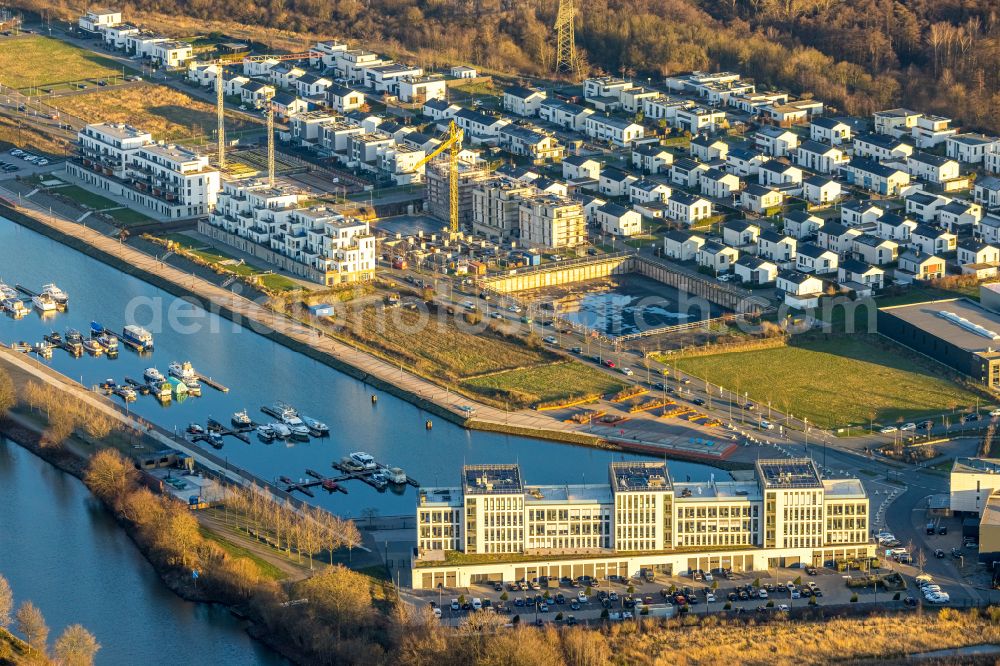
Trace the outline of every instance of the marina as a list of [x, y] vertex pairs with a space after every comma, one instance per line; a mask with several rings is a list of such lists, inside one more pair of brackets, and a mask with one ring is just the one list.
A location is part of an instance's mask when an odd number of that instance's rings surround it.
[[[307, 443], [274, 437], [269, 446], [255, 429], [245, 433], [253, 445], [225, 446], [217, 455], [267, 480], [289, 471], [311, 469], [338, 474], [329, 465], [356, 450], [365, 450], [428, 485], [448, 484], [459, 474], [462, 463], [516, 462], [541, 483], [580, 482], [604, 471], [609, 461], [636, 457], [605, 450], [575, 447], [504, 434], [468, 431], [256, 333], [180, 300], [157, 288], [36, 233], [0, 218], [0, 266], [18, 265], [18, 282], [40, 285], [49, 282], [72, 286], [72, 307], [59, 315], [61, 332], [70, 327], [87, 332], [93, 320], [119, 331], [124, 321], [133, 322], [155, 335], [155, 350], [148, 355], [125, 352], [112, 362], [105, 356], [73, 358], [59, 349], [46, 361], [32, 353], [30, 357], [87, 386], [97, 386], [109, 377], [133, 387], [139, 398], [127, 405], [130, 413], [180, 435], [193, 422], [204, 425], [210, 417], [226, 424], [238, 410], [258, 411], [260, 405], [272, 405], [279, 398], [294, 406], [308, 427], [307, 416], [326, 422], [329, 437]], [[411, 515], [415, 500], [411, 486], [386, 485], [385, 492], [374, 492], [372, 486], [356, 484], [349, 495], [320, 493], [309, 501], [346, 517], [359, 517], [364, 509], [375, 508], [382, 515]], [[189, 361], [202, 378], [210, 375], [230, 387], [231, 391], [205, 390], [201, 397], [175, 401], [168, 390], [162, 406], [142, 378], [147, 367], [157, 367], [164, 375], [171, 361]], [[53, 332], [52, 320], [34, 316], [19, 320], [0, 316], [0, 342], [39, 341]], [[672, 463], [672, 469], [700, 481], [716, 470], [706, 465]], [[167, 311], [182, 302], [187, 322], [183, 327], [170, 325]], [[251, 421], [278, 421], [257, 413]], [[432, 418], [435, 422], [432, 431], [424, 426]], [[134, 302], [150, 304], [135, 309]]]
[[298, 491], [310, 497], [316, 497], [309, 489], [319, 486], [331, 493], [337, 491], [347, 494], [348, 490], [341, 485], [348, 481], [355, 480], [363, 482], [379, 491], [383, 491], [390, 485], [400, 487], [408, 485], [418, 489], [421, 485], [414, 479], [407, 476], [399, 467], [390, 467], [376, 461], [371, 455], [364, 452], [354, 452], [331, 465], [340, 475], [327, 477], [311, 469], [306, 469], [306, 474], [314, 479], [309, 481], [295, 481], [286, 476], [279, 477], [279, 481], [285, 485], [286, 492]]

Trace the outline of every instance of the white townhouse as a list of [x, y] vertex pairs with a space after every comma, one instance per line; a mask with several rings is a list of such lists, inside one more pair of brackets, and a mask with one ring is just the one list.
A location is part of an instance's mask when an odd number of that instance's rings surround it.
[[795, 156], [795, 162], [802, 168], [824, 174], [835, 173], [840, 167], [848, 162], [849, 158], [839, 148], [812, 140], [807, 140], [798, 147]]
[[980, 221], [979, 225], [975, 231], [976, 237], [985, 242], [995, 245], [1000, 245], [1000, 216], [986, 214]]
[[694, 106], [694, 102], [689, 100], [680, 99], [664, 95], [658, 95], [658, 97], [643, 99], [643, 114], [646, 119], [659, 121], [661, 120], [666, 121], [669, 126], [676, 127], [676, 122], [677, 112], [682, 109], [690, 108]]
[[947, 140], [947, 138], [957, 134], [957, 130], [950, 127], [952, 120], [945, 117], [930, 115], [923, 115], [917, 118], [916, 123], [911, 129], [911, 136], [917, 148], [924, 149], [931, 148]]
[[105, 27], [102, 31], [105, 45], [116, 50], [122, 50], [126, 48], [128, 36], [140, 33], [140, 29], [134, 25], [121, 23], [117, 25]]
[[969, 164], [981, 164], [987, 154], [1000, 148], [1000, 137], [990, 137], [975, 133], [963, 133], [948, 137], [945, 141], [947, 157]]
[[799, 138], [797, 134], [785, 128], [772, 126], [764, 126], [754, 134], [755, 147], [772, 157], [789, 157], [793, 155], [799, 144]]
[[397, 90], [398, 82], [405, 77], [420, 77], [424, 75], [424, 71], [422, 67], [399, 63], [385, 63], [364, 68], [363, 85], [379, 93], [387, 92], [391, 93]]
[[242, 104], [258, 109], [264, 108], [265, 104], [276, 95], [276, 89], [271, 85], [258, 81], [249, 81], [242, 84], [239, 92]]
[[768, 211], [782, 204], [784, 200], [784, 194], [777, 190], [754, 183], [750, 183], [746, 188], [741, 191], [740, 198], [740, 206], [745, 210], [759, 214], [764, 214]]
[[316, 97], [323, 96], [326, 92], [334, 83], [332, 79], [315, 73], [307, 72], [298, 78], [295, 82], [295, 87], [299, 96], [304, 97]]
[[882, 266], [893, 262], [898, 258], [899, 246], [895, 241], [882, 238], [873, 234], [863, 234], [853, 239], [852, 254], [857, 258], [871, 265]]
[[857, 259], [847, 259], [842, 262], [838, 268], [838, 285], [853, 290], [859, 295], [871, 295], [871, 291], [882, 289], [885, 282], [885, 270], [877, 266], [873, 266]]
[[775, 263], [759, 256], [745, 254], [740, 256], [733, 265], [733, 271], [738, 280], [744, 284], [758, 286], [775, 282], [779, 269]]
[[615, 77], [606, 76], [586, 79], [583, 85], [584, 96], [588, 101], [603, 98], [610, 98], [619, 99], [621, 91], [634, 87], [631, 82]]
[[696, 105], [691, 107], [684, 107], [676, 109], [673, 126], [680, 129], [689, 131], [692, 135], [705, 131], [715, 131], [726, 119], [725, 111]]
[[811, 121], [809, 126], [810, 130], [810, 140], [818, 142], [824, 142], [831, 145], [841, 145], [849, 143], [852, 137], [852, 131], [850, 125], [842, 121], [829, 117], [820, 117]]
[[693, 188], [699, 187], [700, 184], [701, 174], [709, 170], [709, 166], [696, 160], [689, 158], [679, 158], [672, 164], [670, 174], [670, 180], [673, 184], [684, 187]]
[[709, 240], [705, 242], [698, 251], [696, 259], [699, 265], [709, 269], [716, 275], [728, 273], [740, 256], [740, 252], [736, 249], [717, 242]]
[[803, 197], [810, 203], [818, 206], [837, 202], [841, 198], [842, 187], [839, 181], [833, 178], [818, 175], [814, 175], [804, 179], [802, 183], [803, 187]]
[[611, 197], [622, 197], [629, 195], [629, 188], [633, 183], [638, 182], [639, 178], [622, 170], [615, 167], [607, 167], [600, 172], [598, 190], [603, 195]]
[[333, 84], [326, 89], [326, 95], [327, 103], [331, 108], [340, 113], [345, 113], [360, 109], [365, 105], [365, 98], [362, 92], [337, 84]]
[[117, 10], [112, 10], [96, 8], [87, 11], [78, 18], [78, 28], [89, 33], [97, 33], [122, 23], [122, 12]]
[[667, 200], [668, 208], [666, 216], [673, 220], [689, 226], [701, 220], [712, 217], [712, 206], [711, 202], [701, 197], [683, 192], [673, 191]]
[[811, 273], [817, 275], [837, 272], [839, 259], [838, 254], [830, 250], [811, 243], [803, 243], [798, 246], [795, 261], [797, 270], [804, 273]]
[[478, 70], [474, 67], [462, 65], [457, 65], [450, 68], [449, 73], [452, 78], [459, 79], [473, 79], [478, 77]]
[[817, 232], [816, 241], [816, 245], [839, 255], [847, 254], [851, 249], [853, 245], [853, 239], [862, 234], [863, 232], [856, 228], [851, 228], [839, 223], [831, 221], [827, 221]]
[[334, 40], [327, 40], [315, 43], [309, 50], [309, 63], [311, 67], [322, 70], [335, 68], [337, 63], [337, 57], [341, 54], [347, 51], [347, 45], [341, 42]]
[[953, 233], [972, 231], [982, 218], [983, 212], [980, 205], [966, 200], [955, 200], [938, 209], [938, 222], [940, 226]]
[[510, 124], [510, 120], [463, 108], [455, 114], [454, 121], [465, 133], [468, 138], [476, 137], [498, 138], [500, 129]]
[[653, 175], [663, 172], [667, 172], [672, 165], [674, 160], [673, 154], [667, 149], [661, 145], [657, 144], [644, 144], [633, 148], [631, 155], [633, 167], [645, 173]]
[[742, 186], [741, 180], [735, 175], [728, 173], [717, 168], [713, 168], [701, 173], [700, 189], [702, 196], [724, 199], [728, 199], [739, 192]]
[[916, 250], [925, 255], [939, 255], [954, 251], [957, 246], [957, 236], [942, 228], [921, 224], [912, 230], [909, 245], [910, 249]]
[[915, 178], [936, 184], [940, 184], [958, 178], [960, 174], [960, 167], [958, 161], [950, 158], [918, 151], [910, 156], [906, 163], [909, 174]]
[[861, 200], [846, 203], [841, 208], [841, 223], [849, 227], [856, 227], [875, 223], [885, 212], [884, 207], [869, 200]]
[[193, 58], [193, 49], [190, 43], [178, 41], [162, 41], [153, 44], [150, 56], [153, 61], [166, 68], [171, 69], [175, 69], [183, 66]]
[[402, 103], [422, 103], [429, 99], [447, 99], [447, 80], [440, 75], [431, 74], [418, 76], [404, 76], [399, 78], [393, 90]]
[[763, 230], [757, 238], [756, 255], [782, 265], [794, 262], [797, 254], [798, 240], [788, 235], [771, 230]]
[[815, 276], [795, 270], [790, 269], [779, 272], [776, 278], [776, 294], [782, 298], [785, 305], [797, 309], [803, 309], [816, 307], [823, 292], [823, 281]]
[[917, 120], [921, 117], [921, 113], [903, 108], [896, 108], [874, 113], [874, 127], [876, 133], [900, 138], [904, 136], [910, 136], [912, 128], [917, 125]]
[[750, 149], [731, 149], [726, 156], [726, 170], [731, 173], [740, 177], [756, 176], [759, 173], [760, 165], [766, 162], [769, 158], [759, 151]]
[[704, 162], [710, 162], [714, 160], [724, 160], [728, 154], [729, 145], [723, 140], [706, 135], [697, 135], [691, 139], [690, 144], [689, 151], [692, 157]]
[[502, 102], [503, 110], [524, 117], [534, 116], [539, 112], [542, 102], [546, 100], [547, 94], [543, 91], [527, 86], [509, 86], [503, 90]]
[[600, 162], [592, 157], [575, 155], [564, 158], [561, 163], [562, 173], [562, 177], [567, 180], [591, 179], [595, 180], [599, 179], [602, 166]]
[[663, 183], [645, 179], [634, 182], [629, 185], [629, 198], [632, 203], [666, 202], [672, 192], [671, 188], [667, 185]]
[[695, 234], [689, 231], [674, 229], [669, 229], [664, 236], [664, 243], [663, 248], [665, 257], [678, 261], [694, 261], [697, 257], [698, 252], [706, 241], [704, 237]]
[[1000, 178], [992, 176], [988, 176], [977, 179], [973, 188], [973, 200], [987, 210], [993, 210], [1000, 209]]
[[815, 235], [823, 224], [823, 219], [802, 210], [793, 210], [782, 215], [784, 233], [789, 235], [796, 239], [800, 240]]
[[951, 202], [951, 198], [919, 190], [910, 193], [904, 196], [905, 212], [908, 215], [912, 215], [917, 218], [920, 222], [931, 223], [937, 221], [939, 209]]
[[972, 238], [966, 238], [957, 243], [957, 261], [960, 266], [973, 265], [982, 265], [987, 264], [995, 267], [1000, 265], [1000, 251], [997, 247]]
[[722, 225], [722, 241], [726, 245], [740, 249], [748, 249], [756, 246], [758, 237], [761, 232], [761, 227], [748, 220], [729, 220]]
[[641, 215], [635, 211], [620, 205], [609, 202], [596, 209], [596, 220], [602, 232], [617, 236], [629, 237], [641, 234], [642, 230]]
[[848, 164], [841, 167], [840, 176], [845, 179], [847, 183], [863, 188], [869, 191], [889, 196], [898, 195], [902, 189], [910, 183], [910, 177], [908, 173], [892, 167], [879, 164], [868, 159], [855, 157]]
[[633, 87], [625, 89], [620, 92], [619, 99], [623, 111], [634, 114], [642, 110], [646, 100], [656, 99], [661, 93], [641, 87]]
[[635, 140], [644, 138], [644, 127], [634, 122], [613, 117], [592, 115], [585, 119], [585, 133], [596, 141], [608, 142], [618, 146], [625, 147], [630, 146]]
[[596, 113], [593, 109], [555, 99], [545, 99], [539, 106], [538, 115], [543, 120], [555, 124], [567, 130], [582, 132], [586, 130], [586, 119]]
[[893, 213], [885, 213], [877, 219], [875, 233], [878, 237], [905, 243], [909, 241], [912, 232], [917, 226], [916, 222], [903, 216]]
[[901, 139], [883, 134], [864, 134], [856, 137], [853, 142], [854, 156], [867, 158], [879, 161], [898, 160], [906, 160], [914, 151], [913, 145]]
[[792, 165], [776, 160], [771, 160], [761, 165], [758, 175], [758, 184], [765, 186], [777, 186], [791, 184], [798, 184], [802, 182], [803, 174], [801, 169]]

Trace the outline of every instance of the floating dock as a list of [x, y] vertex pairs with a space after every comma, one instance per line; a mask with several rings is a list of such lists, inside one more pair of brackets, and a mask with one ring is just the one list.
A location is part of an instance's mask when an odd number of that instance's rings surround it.
[[202, 383], [214, 389], [224, 393], [229, 393], [230, 389], [224, 385], [210, 377], [208, 377], [199, 373], [196, 373], [196, 378]]
[[251, 442], [248, 436], [242, 432], [232, 429], [213, 419], [209, 418], [206, 423], [208, 432], [215, 432], [221, 435], [234, 437], [242, 441], [247, 444], [250, 444]]

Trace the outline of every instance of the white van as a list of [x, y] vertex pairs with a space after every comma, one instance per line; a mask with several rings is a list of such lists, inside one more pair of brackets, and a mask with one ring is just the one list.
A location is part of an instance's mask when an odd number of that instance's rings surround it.
[[471, 603], [473, 610], [478, 611], [482, 609], [482, 602], [480, 598], [473, 598]]

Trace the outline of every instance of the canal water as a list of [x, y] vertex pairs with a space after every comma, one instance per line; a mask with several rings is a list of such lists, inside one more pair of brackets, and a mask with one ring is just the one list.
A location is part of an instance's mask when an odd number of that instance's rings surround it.
[[80, 623], [95, 635], [102, 647], [97, 656], [96, 664], [149, 664], [156, 663], [276, 666], [287, 662], [245, 634], [244, 626], [223, 607], [185, 602], [167, 589], [121, 528], [78, 479], [55, 468], [15, 444], [0, 437], [0, 573], [11, 582], [16, 604], [29, 599], [42, 611], [51, 630], [52, 642], [69, 624]]
[[[354, 451], [365, 450], [381, 462], [402, 468], [422, 485], [458, 484], [463, 463], [520, 463], [526, 482], [537, 484], [606, 482], [609, 461], [630, 457], [606, 451], [491, 433], [471, 432], [447, 422], [257, 334], [186, 303], [157, 288], [10, 221], [0, 218], [0, 280], [10, 285], [20, 284], [37, 291], [44, 283], [55, 282], [70, 295], [69, 311], [42, 316], [36, 309], [20, 321], [0, 314], [0, 342], [39, 342], [45, 333], [75, 328], [86, 334], [93, 319], [118, 332], [126, 322], [146, 325], [155, 335], [155, 352], [142, 357], [124, 347], [117, 359], [83, 357], [76, 360], [60, 349], [47, 364], [90, 387], [110, 377], [120, 382], [127, 376], [141, 380], [144, 369], [155, 365], [165, 376], [171, 361], [190, 361], [198, 371], [232, 388], [228, 395], [203, 386], [203, 395], [163, 407], [150, 396], [141, 396], [129, 409], [166, 428], [183, 432], [189, 423], [213, 417], [227, 424], [235, 411], [246, 408], [254, 420], [266, 419], [259, 407], [281, 400], [330, 425], [331, 436], [304, 443], [263, 443], [252, 435], [250, 446], [230, 437], [218, 455], [267, 479], [304, 477], [306, 468], [333, 474], [331, 463]], [[382, 515], [412, 515], [415, 508], [415, 489], [379, 492], [359, 482], [350, 482], [347, 495], [318, 492], [315, 502], [342, 515], [358, 517], [365, 508], [374, 508]], [[691, 463], [670, 462], [674, 479], [707, 480], [715, 468]], [[433, 430], [425, 429], [425, 420], [433, 419]]]

